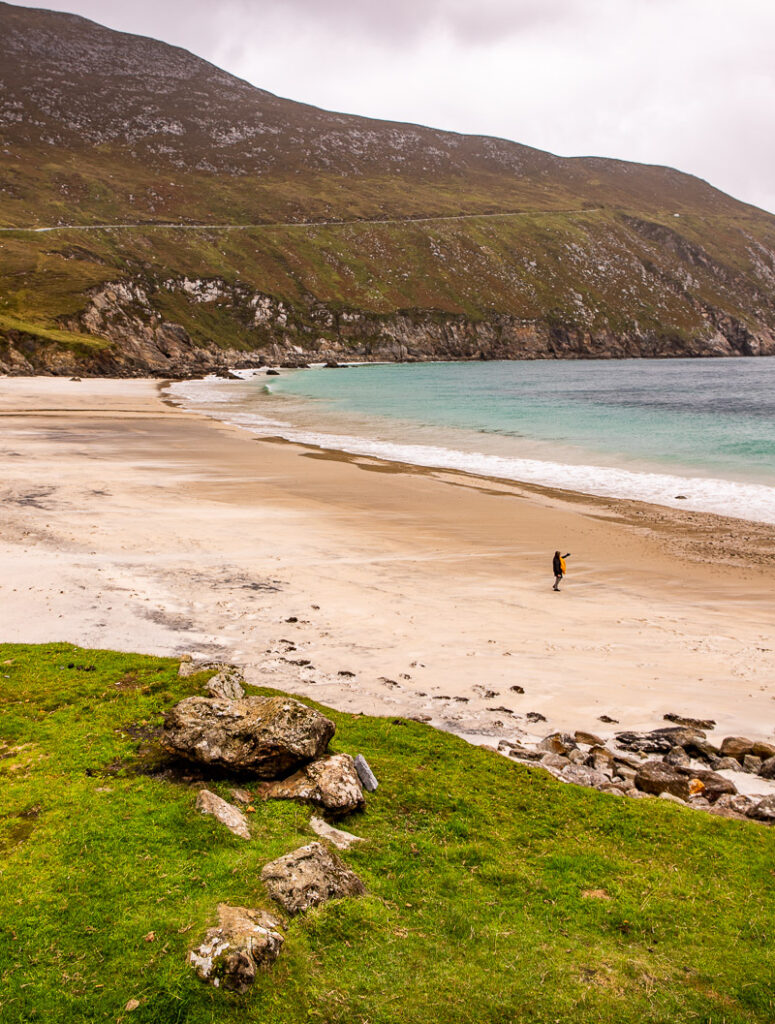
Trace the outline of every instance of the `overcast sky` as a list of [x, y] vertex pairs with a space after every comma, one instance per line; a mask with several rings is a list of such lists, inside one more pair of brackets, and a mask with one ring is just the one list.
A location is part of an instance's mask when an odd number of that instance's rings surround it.
[[81, 14], [116, 29], [149, 35], [184, 47], [256, 85], [283, 96], [335, 110], [507, 138], [564, 155], [599, 155], [671, 165], [698, 175], [735, 196], [775, 212], [775, 0], [222, 0], [50, 0], [25, 4]]

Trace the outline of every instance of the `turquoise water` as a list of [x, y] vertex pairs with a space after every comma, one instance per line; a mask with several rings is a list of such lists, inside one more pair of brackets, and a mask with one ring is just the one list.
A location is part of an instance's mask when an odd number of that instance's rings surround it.
[[628, 361], [620, 362], [510, 362], [410, 364], [367, 366], [335, 371], [315, 370], [278, 379], [270, 385], [275, 393], [312, 398], [330, 408], [516, 438], [531, 438], [619, 455], [624, 458], [755, 479], [775, 485], [775, 360], [697, 361]]
[[194, 382], [178, 386], [190, 404], [262, 433], [275, 433], [299, 441], [402, 461], [453, 468], [612, 496], [631, 497], [775, 522], [775, 359], [719, 360], [529, 361], [371, 365], [332, 370], [320, 368], [282, 373], [279, 377], [256, 376], [241, 382]]

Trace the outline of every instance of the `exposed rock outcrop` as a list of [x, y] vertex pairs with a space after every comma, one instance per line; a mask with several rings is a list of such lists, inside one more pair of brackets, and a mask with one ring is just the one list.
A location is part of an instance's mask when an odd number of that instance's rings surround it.
[[161, 742], [171, 751], [184, 758], [207, 766], [251, 773], [260, 778], [271, 779], [297, 768], [302, 764], [320, 756], [325, 750], [335, 730], [334, 723], [316, 711], [291, 698], [253, 696], [235, 701], [201, 697], [187, 697], [166, 714]]

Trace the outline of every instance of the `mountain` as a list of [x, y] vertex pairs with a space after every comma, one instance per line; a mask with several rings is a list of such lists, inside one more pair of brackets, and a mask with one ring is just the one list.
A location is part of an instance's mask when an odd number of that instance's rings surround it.
[[448, 358], [775, 354], [775, 218], [674, 169], [596, 158], [562, 158], [507, 141], [328, 112], [261, 91], [181, 49], [151, 39], [114, 32], [80, 17], [0, 4], [0, 371], [189, 374], [231, 361], [301, 362], [313, 358]]

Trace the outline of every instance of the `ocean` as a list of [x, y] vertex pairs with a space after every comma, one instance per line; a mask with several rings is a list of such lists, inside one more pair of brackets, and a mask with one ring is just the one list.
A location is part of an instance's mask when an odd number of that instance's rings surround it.
[[252, 431], [259, 436], [280, 436], [292, 441], [413, 464], [451, 469], [605, 496], [633, 499], [775, 524], [775, 359], [522, 361], [363, 365], [340, 369], [318, 368], [282, 372], [277, 378], [246, 370], [241, 381], [211, 379], [173, 384], [173, 393], [188, 407]]

